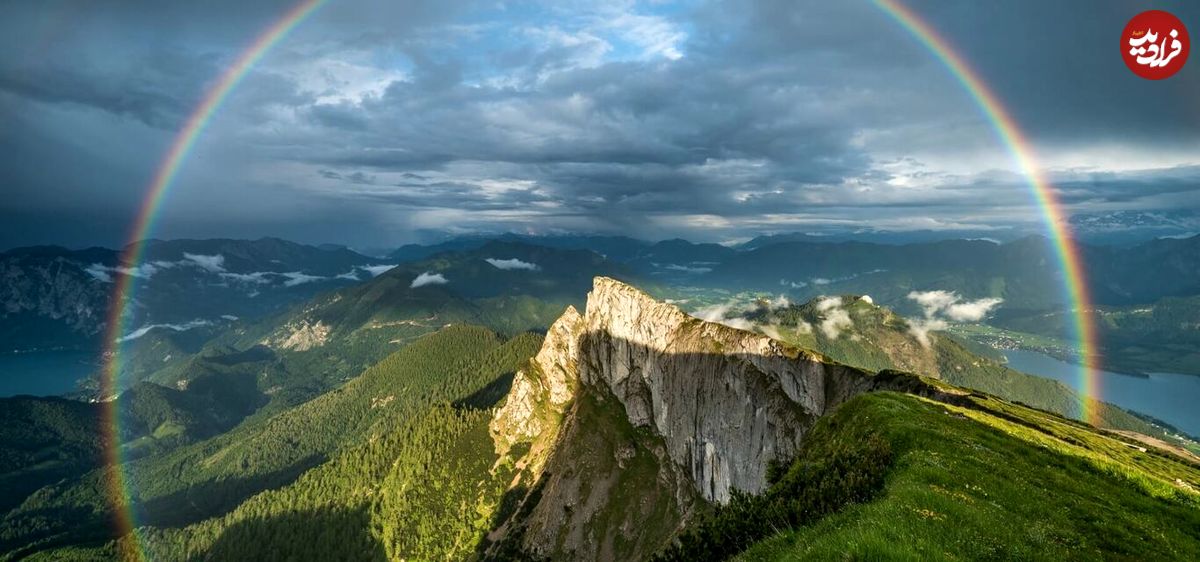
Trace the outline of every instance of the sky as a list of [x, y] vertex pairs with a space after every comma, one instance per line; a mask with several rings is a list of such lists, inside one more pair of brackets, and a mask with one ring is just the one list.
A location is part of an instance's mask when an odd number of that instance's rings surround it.
[[[931, 231], [1009, 234], [1043, 230], [1029, 188], [980, 111], [953, 77], [908, 33], [870, 2], [605, 0], [600, 1], [330, 0], [274, 47], [234, 90], [188, 156], [162, 210], [154, 237], [279, 237], [377, 248], [471, 232], [594, 233], [725, 242], [779, 232]], [[120, 246], [170, 142], [205, 92], [253, 39], [288, 10], [295, 1], [0, 0], [0, 248], [36, 244]], [[1071, 215], [1097, 215], [1121, 211], [1200, 213], [1200, 59], [1166, 81], [1144, 81], [1126, 69], [1118, 51], [1121, 30], [1144, 5], [1126, 1], [974, 2], [907, 0], [909, 5], [957, 47], [1015, 118]], [[1200, 35], [1200, 4], [1158, 1], [1154, 7], [1169, 10]]]

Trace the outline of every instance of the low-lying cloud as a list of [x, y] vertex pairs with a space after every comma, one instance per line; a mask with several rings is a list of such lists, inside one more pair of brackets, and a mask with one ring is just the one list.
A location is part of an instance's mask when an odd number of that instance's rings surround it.
[[236, 276], [236, 274], [228, 274], [223, 267], [224, 257], [220, 255], [211, 256], [185, 253], [183, 260], [173, 261], [158, 260], [141, 264], [135, 267], [119, 266], [108, 266], [98, 263], [93, 263], [84, 271], [101, 282], [112, 282], [114, 273], [148, 280], [162, 270], [183, 266], [197, 267], [204, 270], [222, 275]]
[[95, 262], [84, 271], [100, 282], [109, 283], [113, 281], [112, 274], [115, 273], [144, 279], [148, 279], [154, 275], [160, 269], [152, 264], [144, 264], [134, 268], [118, 266], [112, 267], [103, 265]]
[[[757, 331], [776, 339], [784, 339], [780, 334], [779, 330], [780, 326], [775, 323], [773, 314], [764, 315], [769, 320], [765, 323], [752, 321], [746, 318], [747, 313], [756, 311], [762, 312], [764, 307], [769, 314], [786, 308], [792, 304], [786, 295], [780, 295], [774, 298], [757, 300], [753, 303], [739, 303], [735, 301], [699, 308], [689, 314], [694, 317], [705, 321], [717, 323], [734, 328], [750, 331]], [[813, 326], [803, 320], [797, 320], [797, 324], [794, 328], [797, 332], [805, 334], [812, 332]]]
[[824, 297], [816, 302], [816, 310], [821, 314], [822, 319], [817, 326], [828, 339], [836, 339], [840, 336], [842, 331], [853, 327], [853, 321], [846, 309], [842, 308], [843, 300], [839, 297]]
[[943, 330], [949, 327], [950, 322], [976, 322], [982, 320], [990, 311], [1003, 302], [1001, 298], [989, 297], [966, 302], [957, 292], [941, 290], [913, 291], [906, 296], [923, 308], [923, 319], [909, 319], [909, 331], [925, 348], [930, 346], [929, 332]]
[[185, 331], [200, 327], [211, 325], [211, 321], [200, 319], [199, 319], [180, 324], [152, 324], [141, 327], [125, 336], [118, 338], [117, 342], [120, 343], [137, 339], [156, 329], [168, 329], [179, 332]]
[[714, 268], [702, 266], [688, 266], [676, 264], [667, 264], [659, 267], [663, 269], [671, 271], [676, 271], [689, 274], [702, 274], [711, 272]]
[[379, 264], [381, 265], [361, 266], [357, 268], [369, 273], [372, 277], [376, 277], [396, 267], [396, 264]]
[[698, 309], [691, 314], [695, 317], [708, 322], [717, 323], [741, 330], [754, 331], [756, 325], [740, 315], [744, 311], [733, 302], [723, 304], [715, 305]]
[[503, 270], [521, 270], [536, 271], [541, 268], [534, 263], [523, 261], [516, 258], [506, 259], [486, 258], [485, 261], [496, 268]]
[[225, 272], [224, 263], [225, 259], [223, 255], [208, 255], [184, 253], [184, 258], [201, 268], [216, 273], [220, 273]]
[[302, 284], [325, 280], [328, 279], [327, 277], [311, 275], [300, 272], [290, 272], [278, 274], [286, 278], [284, 285], [286, 287], [294, 287]]
[[439, 273], [423, 272], [414, 279], [410, 285], [410, 288], [417, 288], [429, 285], [438, 285], [447, 284], [448, 280], [443, 275]]

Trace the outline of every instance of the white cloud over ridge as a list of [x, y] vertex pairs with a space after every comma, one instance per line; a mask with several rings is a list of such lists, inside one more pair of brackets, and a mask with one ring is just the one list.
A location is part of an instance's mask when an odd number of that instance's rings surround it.
[[327, 277], [310, 275], [298, 271], [294, 272], [281, 273], [279, 274], [287, 279], [284, 283], [284, 287], [294, 287], [303, 284], [328, 279]]
[[730, 327], [750, 331], [754, 331], [755, 327], [754, 323], [738, 315], [742, 312], [733, 301], [725, 304], [715, 305], [698, 309], [690, 315], [702, 320], [709, 322], [718, 323]]
[[941, 290], [912, 291], [906, 296], [923, 308], [923, 319], [909, 319], [909, 331], [925, 348], [930, 346], [929, 332], [943, 330], [949, 327], [950, 322], [976, 322], [981, 320], [993, 309], [1002, 303], [1003, 299], [994, 297], [978, 299], [973, 301], [965, 301], [957, 292]]
[[381, 265], [361, 266], [358, 268], [367, 272], [373, 277], [376, 277], [387, 271], [396, 267], [396, 264], [379, 264]]
[[225, 259], [223, 255], [208, 255], [184, 253], [184, 258], [192, 263], [196, 266], [215, 273], [220, 273], [225, 272], [224, 263]]
[[152, 324], [143, 326], [132, 332], [118, 339], [118, 343], [129, 341], [140, 338], [155, 329], [168, 329], [179, 332], [205, 326], [211, 325], [210, 321], [201, 319], [197, 319], [181, 324], [172, 324], [168, 323], [160, 324]]
[[485, 258], [485, 261], [494, 267], [505, 271], [520, 270], [537, 271], [541, 269], [537, 264], [521, 260], [517, 258], [505, 259], [489, 258]]
[[112, 276], [113, 273], [148, 279], [159, 269], [150, 264], [144, 264], [135, 268], [131, 268], [119, 266], [111, 267], [96, 263], [85, 269], [85, 272], [101, 282], [109, 283], [113, 281]]
[[847, 310], [842, 307], [844, 300], [840, 297], [822, 297], [816, 304], [816, 310], [822, 315], [822, 319], [817, 326], [828, 339], [837, 339], [843, 330], [853, 327], [853, 322]]
[[414, 279], [410, 285], [410, 288], [417, 288], [429, 285], [438, 285], [447, 284], [448, 280], [443, 275], [439, 273], [423, 272]]
[[223, 275], [236, 275], [226, 273], [223, 266], [224, 257], [220, 255], [210, 256], [184, 253], [185, 260], [171, 261], [159, 260], [140, 264], [136, 267], [116, 266], [107, 266], [95, 262], [84, 271], [99, 281], [108, 283], [113, 281], [112, 274], [116, 273], [148, 280], [160, 271], [181, 266], [192, 266]]
[[[690, 315], [701, 320], [720, 324], [734, 328], [749, 331], [756, 331], [776, 339], [783, 339], [778, 330], [783, 326], [770, 322], [764, 323], [751, 321], [745, 318], [745, 314], [752, 311], [762, 311], [765, 306], [767, 313], [787, 308], [792, 304], [785, 294], [773, 298], [759, 299], [752, 303], [740, 303], [732, 300], [725, 303], [700, 308], [690, 312]], [[802, 320], [793, 328], [800, 333], [807, 334], [812, 332], [812, 325]]]

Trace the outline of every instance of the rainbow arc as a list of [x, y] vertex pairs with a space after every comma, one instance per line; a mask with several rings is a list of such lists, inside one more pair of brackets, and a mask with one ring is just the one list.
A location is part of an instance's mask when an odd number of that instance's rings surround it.
[[[994, 93], [952, 45], [916, 13], [897, 0], [873, 0], [874, 4], [907, 31], [941, 63], [970, 96], [1024, 175], [1042, 215], [1063, 274], [1065, 296], [1070, 307], [1075, 342], [1081, 355], [1080, 375], [1087, 396], [1099, 398], [1093, 354], [1095, 330], [1088, 312], [1090, 300], [1079, 249], [1067, 228], [1062, 207], [1053, 188], [1036, 163], [1031, 145]], [[137, 267], [142, 260], [145, 240], [149, 239], [160, 209], [191, 149], [230, 94], [258, 61], [293, 29], [329, 0], [302, 0], [270, 25], [232, 61], [194, 109], [174, 139], [153, 177], [129, 236], [130, 241], [122, 255], [122, 262], [129, 267]], [[134, 497], [128, 484], [120, 441], [121, 423], [115, 400], [108, 400], [105, 413], [106, 460], [110, 465], [107, 480], [109, 499], [114, 509], [118, 534], [125, 537], [120, 554], [124, 559], [147, 560], [136, 531], [137, 523], [132, 507]], [[127, 307], [134, 295], [133, 275], [121, 275], [115, 284], [106, 337], [109, 347], [101, 387], [101, 396], [114, 397], [120, 387], [121, 355], [118, 341], [126, 331]], [[1096, 412], [1090, 400], [1084, 398], [1081, 416], [1091, 423], [1096, 423]]]

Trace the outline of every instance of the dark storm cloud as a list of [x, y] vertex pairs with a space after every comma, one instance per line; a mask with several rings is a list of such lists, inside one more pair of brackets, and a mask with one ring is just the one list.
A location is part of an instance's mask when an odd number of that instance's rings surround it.
[[[312, 239], [394, 241], [427, 230], [581, 229], [618, 231], [656, 237], [683, 234], [717, 239], [768, 230], [819, 228], [1013, 228], [1037, 219], [1027, 187], [967, 94], [913, 38], [869, 2], [627, 2], [330, 2], [282, 43], [238, 86], [182, 171], [163, 228], [195, 235], [206, 221], [230, 231], [303, 232]], [[84, 201], [131, 214], [173, 132], [230, 60], [292, 2], [164, 3], [147, 1], [10, 5], [0, 22], [0, 109], [11, 126], [0, 127], [4, 183], [23, 200], [0, 212], [42, 213], [52, 225], [56, 210]], [[1066, 202], [1079, 212], [1127, 208], [1196, 207], [1200, 113], [1193, 101], [1200, 69], [1194, 62], [1171, 81], [1147, 82], [1132, 76], [1117, 57], [1117, 34], [1135, 9], [1123, 3], [965, 3], [913, 1], [911, 5], [959, 48], [1022, 124]], [[1165, 6], [1186, 21], [1200, 21], [1200, 8], [1184, 3]]]
[[1181, 208], [1200, 200], [1200, 166], [1181, 166], [1160, 170], [1146, 170], [1119, 173], [1104, 172], [1072, 174], [1055, 183], [1069, 202], [1135, 203], [1147, 200], [1174, 200]]

